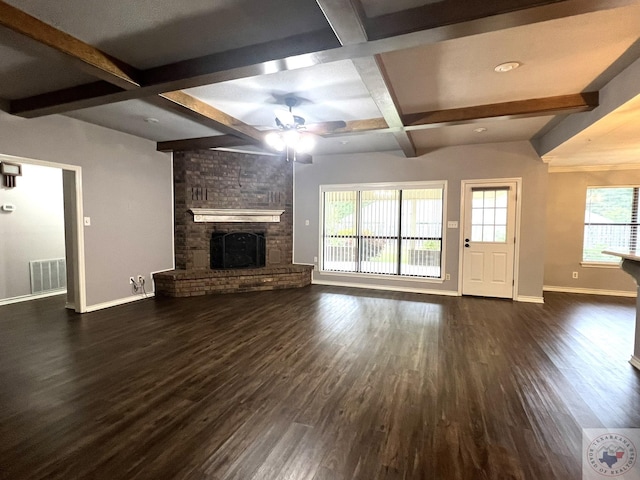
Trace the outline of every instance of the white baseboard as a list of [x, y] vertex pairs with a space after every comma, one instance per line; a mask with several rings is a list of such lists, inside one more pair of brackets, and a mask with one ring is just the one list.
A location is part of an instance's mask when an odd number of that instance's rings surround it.
[[630, 364], [637, 369], [640, 370], [640, 358], [639, 358], [634, 355], [632, 355], [630, 360], [629, 361]]
[[364, 284], [359, 283], [331, 281], [323, 280], [313, 279], [312, 284], [331, 286], [349, 287], [365, 289], [411, 293], [415, 293], [435, 295], [452, 296], [461, 296], [457, 291], [439, 290], [415, 288], [392, 286], [388, 286]]
[[141, 295], [137, 295], [106, 302], [89, 306], [87, 306], [85, 312], [82, 313], [87, 313], [108, 308], [125, 304], [154, 297], [156, 295], [153, 293], [149, 293], [145, 296]]
[[530, 303], [543, 304], [544, 302], [544, 298], [542, 297], [528, 296], [519, 296], [521, 295], [517, 296], [515, 300], [519, 302]]
[[637, 292], [613, 290], [592, 289], [582, 288], [577, 288], [557, 286], [551, 286], [545, 285], [543, 287], [543, 291], [557, 292], [568, 293], [587, 294], [594, 295], [603, 295], [634, 298], [637, 297]]
[[12, 304], [44, 298], [60, 295], [66, 294], [68, 292], [65, 290], [58, 290], [54, 291], [38, 294], [32, 294], [0, 300], [0, 306]]

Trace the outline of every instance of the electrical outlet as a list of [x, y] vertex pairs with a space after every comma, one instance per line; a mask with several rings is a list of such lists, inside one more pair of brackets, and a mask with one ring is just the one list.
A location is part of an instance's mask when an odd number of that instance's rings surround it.
[[129, 283], [131, 284], [135, 284], [135, 280], [134, 277], [130, 277], [129, 279]]
[[578, 273], [579, 272], [575, 271], [573, 272], [572, 273], [572, 278], [574, 279], [578, 279]]
[[445, 274], [445, 280], [448, 280], [446, 281], [450, 280], [450, 274], [446, 273], [448, 274]]
[[145, 283], [145, 277], [142, 275], [138, 275], [137, 278], [139, 284], [142, 285]]

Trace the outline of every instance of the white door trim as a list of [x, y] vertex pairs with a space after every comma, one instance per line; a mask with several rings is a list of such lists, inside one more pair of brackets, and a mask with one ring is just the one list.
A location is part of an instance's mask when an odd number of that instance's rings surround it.
[[[83, 215], [82, 169], [80, 166], [33, 159], [29, 158], [0, 154], [0, 161], [4, 161], [16, 163], [57, 168], [74, 172], [75, 177], [76, 229], [76, 235], [74, 239], [76, 246], [75, 251], [78, 257], [73, 260], [76, 267], [76, 281], [78, 285], [78, 297], [74, 305], [76, 313], [84, 313], [86, 310], [86, 289], [85, 266], [84, 234]], [[73, 286], [68, 286], [68, 288], [73, 288]]]
[[521, 208], [522, 198], [522, 177], [516, 177], [512, 178], [502, 178], [461, 180], [460, 205], [459, 236], [458, 273], [458, 295], [462, 295], [464, 241], [465, 209], [465, 193], [468, 186], [487, 187], [498, 186], [509, 183], [516, 183], [516, 189], [515, 235], [514, 256], [514, 269], [513, 276], [514, 282], [512, 294], [512, 299], [517, 301], [519, 288], [519, 263], [520, 241]]

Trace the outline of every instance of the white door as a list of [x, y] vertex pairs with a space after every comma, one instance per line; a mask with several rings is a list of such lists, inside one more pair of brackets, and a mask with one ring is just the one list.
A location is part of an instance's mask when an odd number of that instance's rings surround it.
[[508, 183], [466, 184], [464, 194], [463, 258], [462, 293], [468, 295], [507, 298], [513, 298], [516, 203], [517, 183]]

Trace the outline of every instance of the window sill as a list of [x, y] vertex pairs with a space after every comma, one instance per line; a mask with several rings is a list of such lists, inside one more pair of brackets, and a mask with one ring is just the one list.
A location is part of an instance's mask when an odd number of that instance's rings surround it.
[[580, 266], [587, 268], [619, 268], [620, 266], [620, 262], [580, 262]]
[[402, 281], [426, 283], [431, 283], [442, 284], [445, 280], [444, 278], [424, 277], [407, 276], [383, 274], [371, 274], [363, 273], [345, 272], [325, 270], [317, 270], [319, 274], [329, 276], [338, 276], [356, 278], [376, 279], [381, 280]]

